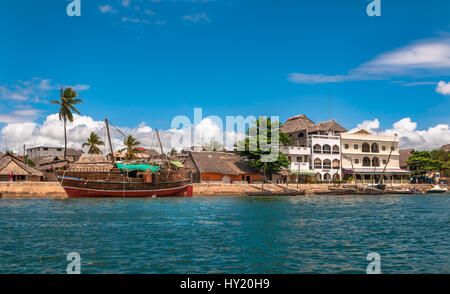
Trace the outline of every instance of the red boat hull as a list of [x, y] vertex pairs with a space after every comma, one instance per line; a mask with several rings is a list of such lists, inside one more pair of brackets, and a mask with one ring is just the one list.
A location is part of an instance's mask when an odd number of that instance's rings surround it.
[[193, 196], [193, 188], [191, 184], [185, 186], [172, 188], [153, 190], [141, 190], [143, 191], [135, 190], [119, 190], [100, 190], [96, 189], [82, 188], [63, 186], [64, 189], [69, 198], [76, 198], [99, 197], [178, 197], [184, 197]]

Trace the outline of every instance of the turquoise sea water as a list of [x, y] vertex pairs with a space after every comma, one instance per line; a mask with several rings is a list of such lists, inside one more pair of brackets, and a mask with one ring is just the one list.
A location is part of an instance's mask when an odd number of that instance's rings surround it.
[[0, 273], [65, 273], [68, 262], [65, 257], [71, 252], [78, 252], [81, 256], [81, 273], [365, 273], [368, 262], [365, 257], [372, 251], [381, 255], [381, 272], [386, 273], [450, 273], [450, 195], [342, 196], [327, 196], [275, 197], [254, 198], [248, 197], [217, 197], [130, 199], [19, 199], [0, 199]]

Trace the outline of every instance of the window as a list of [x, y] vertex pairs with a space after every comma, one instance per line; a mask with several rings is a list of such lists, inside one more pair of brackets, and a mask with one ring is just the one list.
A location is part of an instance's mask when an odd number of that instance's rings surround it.
[[374, 153], [379, 153], [379, 147], [377, 143], [373, 143], [371, 146], [371, 152]]
[[376, 167], [380, 166], [379, 158], [378, 157], [374, 157], [372, 160], [372, 166]]
[[354, 149], [358, 150], [357, 149], [359, 148], [358, 144], [354, 144]]
[[362, 144], [362, 152], [368, 152], [369, 154], [370, 150], [370, 145], [366, 142]]
[[391, 146], [391, 150], [394, 151], [395, 151], [395, 146]]
[[48, 151], [48, 148], [46, 147], [43, 148], [44, 151]]
[[386, 151], [386, 146], [382, 146], [382, 151]]
[[359, 164], [359, 159], [356, 159], [354, 160], [355, 164]]
[[363, 160], [363, 166], [366, 166], [367, 167], [371, 165], [371, 161], [370, 158], [366, 157], [364, 157]]
[[302, 159], [304, 158], [300, 157], [297, 157], [297, 162], [302, 162]]
[[386, 164], [387, 162], [388, 161], [384, 159], [383, 162], [383, 164]]
[[62, 148], [57, 148], [57, 151], [62, 151]]
[[302, 132], [298, 134], [298, 138], [303, 138], [304, 136], [304, 132], [303, 134]]
[[347, 149], [349, 149], [349, 144], [344, 144], [344, 148]]

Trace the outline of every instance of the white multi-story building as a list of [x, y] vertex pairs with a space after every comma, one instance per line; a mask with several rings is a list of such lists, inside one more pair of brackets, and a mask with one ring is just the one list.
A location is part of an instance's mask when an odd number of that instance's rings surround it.
[[323, 122], [316, 124], [309, 119], [304, 115], [300, 115], [289, 118], [283, 125], [281, 129], [284, 133], [288, 134], [291, 140], [291, 146], [284, 146], [281, 150], [291, 161], [290, 174], [302, 174], [313, 175], [316, 180], [329, 181], [338, 180], [342, 180], [341, 172], [340, 133], [347, 131], [334, 121]]
[[[64, 155], [64, 148], [62, 147], [57, 147], [48, 145], [44, 145], [42, 146], [38, 146], [31, 148], [26, 149], [28, 157], [32, 160], [34, 160], [48, 157], [53, 156], [58, 156], [63, 157]], [[67, 148], [67, 152], [66, 156], [69, 161], [74, 161], [80, 157], [83, 152], [80, 150], [73, 149], [71, 148]]]
[[319, 123], [308, 130], [308, 145], [311, 146], [312, 152], [311, 160], [316, 179], [329, 182], [343, 179], [342, 178], [341, 171], [341, 161], [340, 134], [347, 130], [334, 121], [329, 121], [327, 122]]
[[346, 179], [352, 178], [356, 176], [357, 180], [362, 182], [379, 181], [382, 174], [387, 181], [406, 181], [411, 172], [405, 170], [401, 170], [399, 161], [400, 157], [398, 136], [375, 135], [365, 130], [360, 130], [356, 132], [347, 132], [340, 135], [341, 139], [342, 159], [342, 170]]

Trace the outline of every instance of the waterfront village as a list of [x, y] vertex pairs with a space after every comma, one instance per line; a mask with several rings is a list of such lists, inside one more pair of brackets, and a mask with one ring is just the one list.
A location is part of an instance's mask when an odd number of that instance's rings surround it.
[[[429, 170], [419, 171], [417, 166], [411, 165], [411, 157], [416, 153], [414, 149], [399, 149], [399, 139], [397, 135], [390, 136], [375, 134], [363, 129], [348, 131], [335, 120], [315, 123], [305, 115], [298, 115], [290, 118], [282, 124], [280, 130], [290, 138], [290, 144], [280, 146], [280, 151], [289, 159], [289, 165], [267, 175], [249, 165], [245, 157], [241, 157], [237, 152], [220, 150], [208, 150], [203, 146], [195, 146], [167, 154], [157, 150], [137, 147], [133, 158], [139, 162], [160, 161], [169, 160], [177, 165], [191, 169], [195, 195], [222, 194], [235, 194], [255, 188], [259, 184], [267, 183], [265, 186], [276, 190], [285, 187], [300, 186], [323, 190], [325, 185], [332, 186], [350, 184], [373, 185], [380, 182], [380, 177], [386, 185], [394, 186], [415, 184], [439, 184], [448, 185], [446, 170]], [[109, 153], [105, 156], [101, 154], [89, 154], [77, 149], [68, 148], [66, 152], [62, 146], [33, 146], [20, 155], [9, 152], [2, 153], [0, 161], [0, 182], [57, 182], [54, 170], [91, 171], [107, 171], [112, 169], [111, 155], [116, 163], [126, 159], [125, 151]], [[235, 184], [241, 188], [216, 190], [210, 188], [215, 185]], [[450, 156], [450, 143], [438, 150]]]

